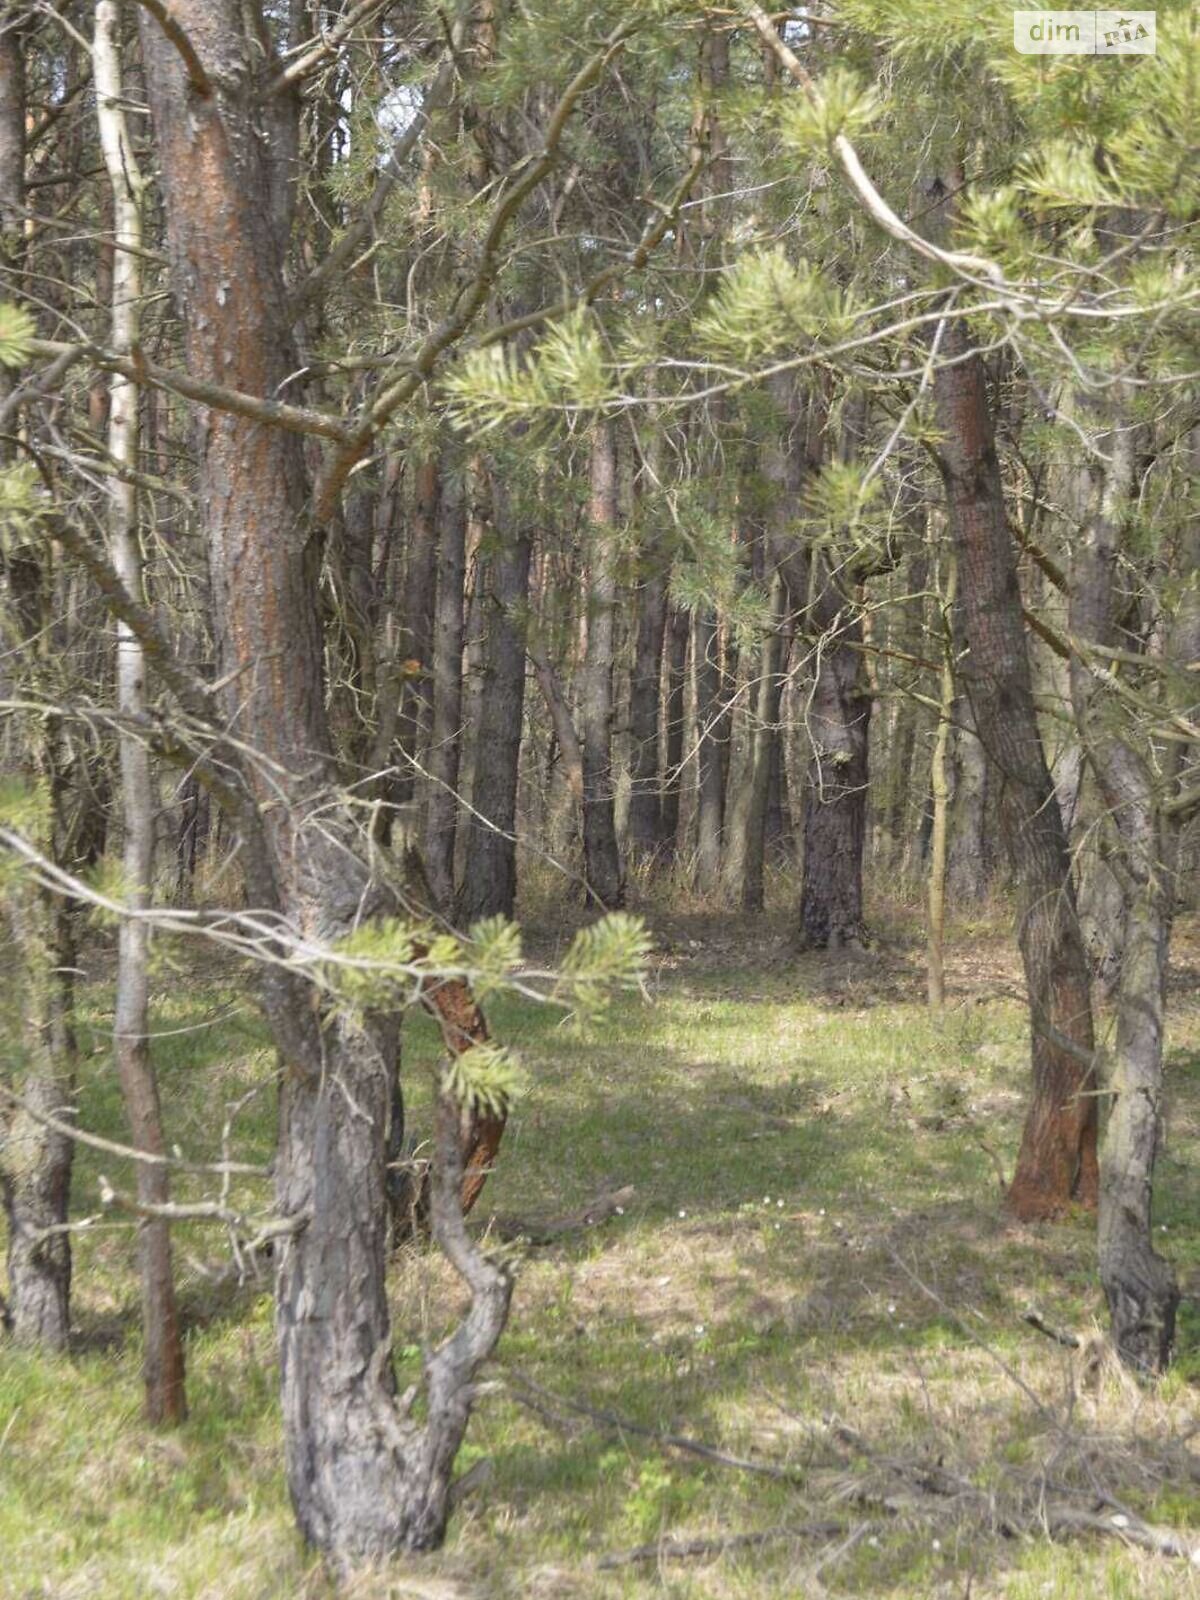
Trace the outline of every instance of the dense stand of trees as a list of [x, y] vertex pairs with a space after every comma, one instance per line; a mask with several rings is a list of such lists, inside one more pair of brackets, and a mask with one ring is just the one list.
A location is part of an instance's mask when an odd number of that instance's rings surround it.
[[[463, 1224], [500, 1149], [512, 1072], [474, 992], [510, 980], [519, 956], [508, 920], [530, 886], [610, 914], [670, 892], [747, 913], [786, 898], [798, 949], [857, 952], [872, 944], [871, 888], [928, 888], [932, 1003], [941, 1004], [946, 902], [1010, 897], [1029, 999], [1032, 1086], [1007, 1204], [1029, 1222], [1099, 1206], [1099, 1267], [1119, 1352], [1142, 1374], [1168, 1364], [1179, 1290], [1150, 1235], [1169, 945], [1199, 793], [1196, 297], [1187, 233], [1198, 202], [1195, 152], [1172, 131], [1194, 111], [1195, 41], [1172, 7], [1159, 13], [1159, 55], [1115, 64], [1069, 59], [1044, 81], [936, 6], [833, 5], [817, 21], [690, 5], [363, 4], [9, 0], [0, 14], [0, 470], [4, 892], [15, 1005], [0, 1126], [11, 1335], [53, 1351], [69, 1343], [73, 972], [88, 908], [119, 918], [114, 1051], [134, 1160], [149, 1418], [178, 1420], [187, 1407], [170, 1246], [171, 1168], [148, 1036], [148, 937], [156, 923], [253, 954], [278, 1061], [279, 1137], [262, 1237], [273, 1239], [288, 1483], [303, 1534], [340, 1564], [441, 1540], [476, 1373], [501, 1337], [512, 1281]], [[428, 1231], [470, 1291], [465, 1320], [426, 1361], [423, 1406], [396, 1395], [384, 1277], [391, 1243]], [[436, 1015], [445, 1041], [429, 1170], [409, 1162], [398, 1035], [410, 1004]], [[557, 990], [579, 1005], [634, 974], [645, 937], [620, 914], [579, 936]], [[1111, 1043], [1097, 1048], [1100, 1004], [1116, 1018]]]

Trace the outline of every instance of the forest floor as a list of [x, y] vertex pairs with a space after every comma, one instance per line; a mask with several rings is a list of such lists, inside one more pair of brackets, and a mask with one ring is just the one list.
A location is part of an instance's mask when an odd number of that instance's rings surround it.
[[[906, 913], [875, 907], [881, 945], [865, 958], [794, 956], [782, 916], [652, 915], [658, 946], [646, 1001], [622, 996], [592, 1038], [581, 1038], [548, 1009], [506, 998], [492, 1007], [495, 1031], [520, 1051], [531, 1078], [481, 1209], [524, 1219], [562, 1218], [608, 1188], [635, 1186], [621, 1216], [525, 1253], [491, 1391], [481, 1399], [460, 1464], [491, 1463], [455, 1518], [445, 1551], [356, 1581], [356, 1597], [817, 1596], [1144, 1600], [1200, 1595], [1200, 1568], [1125, 1544], [1120, 1519], [1200, 1532], [1200, 928], [1179, 927], [1169, 1037], [1169, 1130], [1159, 1169], [1155, 1224], [1185, 1286], [1177, 1365], [1154, 1392], [1141, 1389], [1098, 1353], [1102, 1311], [1090, 1217], [1029, 1229], [1003, 1217], [998, 1176], [1013, 1160], [1026, 1088], [1027, 1048], [1012, 942], [1003, 912], [951, 928], [948, 1004], [940, 1017], [927, 1012], [919, 927]], [[138, 1310], [129, 1231], [100, 1225], [76, 1241], [76, 1353], [59, 1363], [0, 1349], [0, 1596], [83, 1600], [182, 1595], [217, 1600], [326, 1595], [327, 1581], [294, 1532], [283, 1481], [269, 1281], [236, 1283], [212, 1228], [177, 1231], [178, 1266], [188, 1326], [190, 1421], [176, 1433], [153, 1433], [139, 1421]], [[159, 966], [154, 1015], [169, 1134], [190, 1155], [213, 1155], [213, 1111], [264, 1084], [236, 1120], [232, 1144], [241, 1159], [270, 1159], [270, 1051], [231, 977], [177, 950]], [[460, 1298], [438, 1259], [412, 1250], [393, 1264], [394, 1312], [400, 1366], [415, 1370], [422, 1338], [437, 1337]], [[111, 999], [98, 953], [84, 999], [81, 1125], [118, 1139], [124, 1131], [107, 1044]], [[419, 1018], [406, 1037], [406, 1073], [417, 1108], [437, 1039]], [[84, 1149], [76, 1167], [76, 1214], [97, 1211], [97, 1179], [120, 1164]], [[565, 948], [572, 927], [531, 920], [527, 942], [541, 960]], [[1031, 1309], [1084, 1342], [1066, 1349], [1022, 1320]], [[769, 1471], [717, 1461], [665, 1442], [679, 1435]], [[1094, 1518], [1108, 1533], [1067, 1528], [1063, 1509]]]

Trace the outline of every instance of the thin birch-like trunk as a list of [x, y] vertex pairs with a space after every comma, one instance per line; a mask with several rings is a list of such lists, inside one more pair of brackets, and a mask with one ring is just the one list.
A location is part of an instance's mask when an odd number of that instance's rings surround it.
[[949, 631], [949, 617], [953, 609], [956, 586], [956, 567], [951, 554], [943, 606], [947, 627], [939, 706], [939, 719], [931, 766], [931, 785], [933, 816], [928, 886], [927, 965], [927, 990], [929, 1006], [941, 1009], [945, 1000], [944, 969], [944, 937], [950, 788], [948, 769], [948, 752], [955, 693], [952, 638]]
[[[93, 54], [100, 142], [113, 193], [115, 251], [112, 290], [111, 348], [122, 356], [137, 348], [141, 279], [143, 182], [123, 114], [120, 60], [120, 0], [97, 0]], [[114, 1031], [117, 1069], [134, 1147], [159, 1156], [165, 1152], [159, 1093], [148, 1044], [149, 1001], [148, 926], [142, 918], [129, 917], [120, 925]], [[145, 1407], [148, 1420], [157, 1424], [182, 1421], [186, 1414], [183, 1347], [174, 1289], [169, 1222], [146, 1215], [138, 1226], [138, 1254], [142, 1302]], [[123, 730], [119, 736], [124, 841], [123, 864], [126, 898], [139, 911], [151, 903], [154, 848], [154, 793], [148, 747], [134, 733]], [[109, 541], [113, 565], [128, 593], [141, 604], [144, 598], [136, 486], [125, 478], [113, 477], [109, 491]], [[108, 452], [115, 465], [136, 471], [139, 439], [138, 388], [133, 381], [114, 374], [110, 384]], [[146, 718], [146, 665], [141, 644], [123, 623], [117, 622], [117, 701], [127, 727]], [[160, 1205], [168, 1201], [168, 1170], [161, 1164], [137, 1164], [137, 1195], [143, 1204]]]

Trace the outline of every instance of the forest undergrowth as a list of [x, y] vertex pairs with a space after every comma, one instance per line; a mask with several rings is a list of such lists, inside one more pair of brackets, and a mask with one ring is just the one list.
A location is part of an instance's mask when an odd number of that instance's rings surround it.
[[[794, 955], [784, 918], [654, 912], [649, 998], [619, 997], [602, 1026], [582, 1038], [552, 1010], [505, 996], [492, 1006], [496, 1034], [518, 1050], [529, 1076], [479, 1219], [521, 1256], [514, 1311], [459, 1462], [470, 1483], [443, 1553], [355, 1579], [355, 1596], [859, 1595], [1149, 1600], [1200, 1593], [1200, 1457], [1196, 1447], [1200, 1353], [1200, 925], [1185, 920], [1176, 939], [1168, 1060], [1169, 1127], [1156, 1190], [1156, 1228], [1184, 1286], [1177, 1362], [1157, 1390], [1142, 1389], [1103, 1352], [1092, 1217], [1029, 1229], [1006, 1220], [999, 1199], [1016, 1147], [1029, 1067], [1019, 974], [1002, 909], [952, 927], [945, 1013], [928, 1012], [917, 920], [902, 908], [874, 907], [878, 943], [866, 956]], [[100, 1181], [125, 1178], [112, 1155], [78, 1150], [74, 1216], [98, 1216], [76, 1239], [74, 1355], [65, 1362], [8, 1350], [0, 1376], [0, 1595], [74, 1600], [161, 1595], [226, 1600], [326, 1594], [328, 1579], [294, 1532], [282, 1471], [269, 1266], [235, 1272], [218, 1229], [188, 1223], [175, 1231], [187, 1341], [191, 1421], [158, 1434], [140, 1421], [138, 1293], [130, 1231], [99, 1203]], [[238, 1160], [269, 1162], [274, 1133], [269, 1042], [234, 975], [181, 949], [159, 951], [152, 1021], [169, 1138], [192, 1157], [217, 1105], [236, 1106], [227, 1140]], [[457, 1308], [459, 1292], [441, 1260], [411, 1246], [396, 1255], [390, 1278], [401, 1386]], [[120, 1098], [110, 1065], [108, 957], [96, 949], [82, 993], [80, 1122], [103, 1136], [124, 1137]], [[438, 1042], [431, 1023], [409, 1021], [403, 1051], [414, 1126]], [[554, 958], [580, 919], [544, 910], [526, 924], [530, 956]], [[596, 1198], [633, 1187], [601, 1225], [585, 1225]]]

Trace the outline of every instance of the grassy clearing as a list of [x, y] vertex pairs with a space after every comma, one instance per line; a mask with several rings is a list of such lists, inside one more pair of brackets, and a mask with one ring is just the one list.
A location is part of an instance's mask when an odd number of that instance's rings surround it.
[[[663, 915], [651, 1006], [621, 999], [598, 1039], [579, 1040], [550, 1012], [510, 1000], [493, 1007], [497, 1031], [521, 1050], [535, 1086], [515, 1117], [489, 1200], [499, 1214], [546, 1218], [571, 1212], [608, 1184], [636, 1184], [635, 1201], [610, 1225], [528, 1253], [497, 1375], [505, 1385], [480, 1403], [463, 1464], [487, 1457], [494, 1473], [457, 1518], [445, 1553], [359, 1581], [356, 1594], [769, 1597], [799, 1594], [1156, 1598], [1200, 1594], [1200, 1572], [1107, 1540], [1004, 1536], [1004, 1507], [1034, 1508], [1043, 1481], [1098, 1488], [1153, 1521], [1200, 1529], [1200, 1469], [1186, 1445], [1200, 1383], [1200, 937], [1181, 929], [1170, 1043], [1171, 1126], [1161, 1169], [1157, 1222], [1187, 1289], [1178, 1366], [1152, 1396], [1084, 1352], [1063, 1351], [1020, 1320], [1033, 1304], [1054, 1324], [1088, 1333], [1101, 1315], [1089, 1219], [1033, 1231], [1006, 1225], [997, 1210], [997, 1163], [1012, 1160], [1024, 1087], [1025, 1040], [1008, 940], [994, 928], [957, 929], [945, 1017], [926, 1014], [917, 944], [902, 920], [893, 921], [883, 955], [857, 961], [789, 957], [782, 923]], [[177, 1435], [154, 1435], [139, 1423], [137, 1309], [128, 1232], [107, 1229], [80, 1238], [77, 1254], [78, 1353], [66, 1364], [0, 1352], [0, 1595], [77, 1597], [324, 1595], [326, 1583], [293, 1534], [281, 1473], [269, 1286], [213, 1284], [220, 1243], [210, 1230], [181, 1229], [177, 1241], [189, 1333], [191, 1420]], [[155, 1016], [157, 1045], [171, 1134], [189, 1154], [212, 1152], [213, 1109], [270, 1080], [262, 1028], [219, 972], [163, 969]], [[626, 1419], [797, 1469], [799, 1485], [717, 1466], [599, 1426], [555, 1401], [534, 1412], [512, 1398], [519, 1379]], [[457, 1291], [438, 1261], [412, 1254], [394, 1264], [394, 1303], [401, 1362], [411, 1366], [457, 1305]], [[600, 1559], [647, 1542], [718, 1537], [830, 1518], [869, 1525], [851, 1545], [826, 1537], [784, 1539], [687, 1560], [648, 1560], [604, 1570]], [[120, 1138], [120, 1106], [106, 1052], [104, 986], [86, 990], [83, 1124]], [[239, 1156], [269, 1158], [272, 1108], [267, 1087], [239, 1114], [234, 1141]], [[415, 1119], [436, 1037], [418, 1018], [405, 1039]], [[94, 1209], [98, 1173], [116, 1176], [112, 1159], [81, 1151], [76, 1191], [79, 1214]], [[914, 1484], [913, 1469], [933, 1466], [960, 1481], [933, 1497]], [[537, 935], [539, 959], [567, 942], [566, 927]]]

